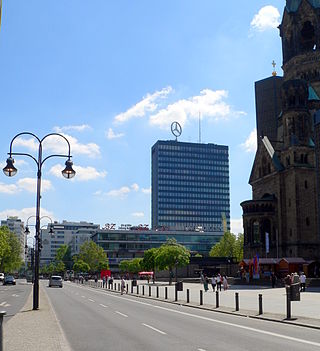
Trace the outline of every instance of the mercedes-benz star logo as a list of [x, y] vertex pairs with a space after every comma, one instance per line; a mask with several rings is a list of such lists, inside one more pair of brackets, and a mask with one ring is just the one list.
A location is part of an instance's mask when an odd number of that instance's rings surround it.
[[178, 137], [182, 134], [182, 129], [181, 125], [177, 122], [173, 122], [171, 125], [171, 131], [173, 135], [177, 138]]

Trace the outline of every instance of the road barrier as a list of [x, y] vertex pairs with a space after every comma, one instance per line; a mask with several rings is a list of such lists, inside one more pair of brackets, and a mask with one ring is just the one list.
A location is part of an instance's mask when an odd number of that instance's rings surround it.
[[203, 290], [200, 290], [200, 305], [203, 305]]
[[235, 294], [235, 310], [238, 311], [239, 311], [239, 294], [237, 291]]
[[6, 313], [5, 311], [0, 311], [0, 351], [3, 351], [3, 318]]
[[189, 289], [185, 290], [187, 291], [187, 303], [190, 303], [190, 293]]
[[262, 294], [259, 294], [259, 315], [263, 314], [263, 309], [262, 298]]
[[219, 292], [217, 289], [216, 294], [216, 308], [219, 308]]

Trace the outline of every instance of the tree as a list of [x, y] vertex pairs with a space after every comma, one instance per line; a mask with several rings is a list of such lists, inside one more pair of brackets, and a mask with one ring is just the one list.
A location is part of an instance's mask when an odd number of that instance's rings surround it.
[[86, 273], [90, 271], [90, 267], [87, 263], [80, 259], [78, 259], [73, 265], [73, 270], [78, 273], [83, 272], [81, 273]]
[[181, 267], [189, 264], [190, 258], [190, 252], [187, 248], [180, 244], [174, 239], [170, 239], [159, 248], [155, 259], [156, 265], [160, 270], [169, 270], [170, 274], [170, 278], [169, 283], [171, 286], [172, 282], [173, 272], [173, 268]]
[[92, 241], [87, 241], [81, 245], [80, 250], [78, 257], [78, 259], [80, 259], [88, 264], [90, 268], [90, 272], [92, 273], [96, 273], [100, 271], [105, 269], [109, 269], [109, 265], [108, 258], [102, 247], [101, 247]]
[[16, 234], [10, 231], [8, 227], [2, 226], [0, 229], [0, 271], [5, 272], [10, 272], [16, 270], [20, 268], [22, 264], [21, 253], [22, 248]]
[[119, 263], [119, 267], [120, 271], [124, 273], [125, 272], [129, 272], [129, 260], [123, 260]]
[[65, 244], [64, 244], [58, 248], [56, 252], [55, 261], [60, 262], [60, 261], [63, 262], [66, 268], [66, 269], [70, 270], [72, 267], [71, 247]]
[[155, 283], [155, 279], [156, 263], [156, 257], [159, 250], [158, 248], [152, 248], [144, 252], [144, 256], [142, 261], [141, 264], [142, 268], [147, 271], [153, 271], [153, 283]]
[[239, 234], [238, 238], [233, 234], [229, 232], [225, 232], [219, 243], [215, 244], [211, 249], [209, 255], [209, 256], [214, 257], [235, 257], [239, 262], [243, 257], [243, 234]]

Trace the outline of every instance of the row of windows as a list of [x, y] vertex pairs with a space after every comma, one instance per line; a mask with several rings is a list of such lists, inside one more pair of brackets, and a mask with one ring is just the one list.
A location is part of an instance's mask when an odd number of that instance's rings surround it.
[[228, 167], [226, 167], [215, 165], [209, 165], [211, 166], [206, 165], [188, 164], [187, 166], [184, 164], [177, 163], [159, 162], [158, 165], [158, 169], [162, 169], [163, 171], [166, 167], [168, 170], [175, 169], [179, 169], [184, 168], [187, 170], [199, 170], [204, 171], [208, 170], [215, 171], [228, 171]]
[[[201, 171], [196, 168], [191, 170], [188, 168], [170, 168], [169, 170], [163, 169], [159, 169], [158, 173], [159, 177], [161, 175], [168, 175], [172, 176], [176, 174], [177, 175], [183, 175], [187, 176], [187, 175], [195, 177], [204, 176], [215, 176], [219, 175], [223, 177], [228, 177], [229, 175], [228, 168], [218, 166], [220, 167], [214, 167], [214, 169], [205, 170], [201, 170]], [[218, 170], [216, 169], [219, 168]]]
[[159, 209], [158, 214], [160, 216], [168, 215], [172, 215], [183, 216], [183, 215], [188, 216], [196, 216], [199, 218], [200, 216], [200, 218], [204, 216], [209, 216], [213, 217], [218, 218], [221, 216], [221, 211], [196, 211], [177, 210], [163, 209]]
[[217, 173], [221, 173], [220, 175], [214, 174], [216, 175], [206, 176], [201, 173], [203, 175], [190, 175], [172, 174], [171, 172], [166, 174], [159, 172], [159, 176], [158, 174], [159, 179], [163, 179], [176, 180], [174, 181], [180, 180], [197, 182], [202, 181], [219, 182], [217, 181], [223, 182], [227, 182], [229, 178], [228, 173], [216, 172]]
[[229, 200], [229, 193], [227, 193], [227, 195], [218, 194], [216, 193], [200, 194], [192, 192], [184, 193], [179, 192], [175, 193], [171, 192], [161, 192], [161, 194], [159, 194], [159, 199], [167, 199], [169, 202], [171, 198], [174, 201], [179, 201], [179, 203], [181, 199], [185, 199], [186, 200], [200, 198], [202, 202], [209, 201], [215, 199], [222, 199]]
[[160, 144], [159, 142], [158, 147], [161, 150], [166, 150], [185, 151], [190, 152], [207, 153], [224, 154], [228, 154], [228, 148], [223, 146], [213, 145], [204, 145], [200, 147], [196, 146], [176, 145]]
[[158, 207], [164, 209], [174, 209], [193, 210], [197, 210], [201, 211], [206, 210], [214, 210], [222, 212], [230, 210], [229, 209], [229, 204], [221, 205], [217, 205], [197, 204], [189, 204], [169, 203], [171, 204], [165, 203], [160, 203], [159, 202]]
[[167, 198], [159, 197], [158, 203], [163, 205], [167, 204], [171, 206], [175, 206], [180, 207], [184, 206], [189, 205], [193, 207], [195, 205], [208, 206], [208, 205], [212, 206], [217, 205], [217, 207], [224, 206], [229, 206], [229, 199], [227, 198], [223, 200], [207, 199], [188, 199], [180, 198], [178, 202], [177, 199], [173, 197], [171, 198]]
[[159, 156], [159, 163], [162, 162], [170, 162], [170, 164], [177, 164], [188, 165], [196, 164], [197, 166], [206, 165], [219, 165], [228, 166], [229, 164], [228, 160], [218, 160], [206, 159], [190, 158], [186, 158]]
[[221, 225], [221, 218], [222, 217], [218, 216], [215, 218], [211, 216], [210, 217], [200, 216], [202, 215], [194, 216], [179, 216], [170, 215], [166, 216], [158, 216], [159, 218], [159, 225], [167, 225], [162, 221], [170, 222], [170, 226], [173, 223], [193, 223], [197, 222], [201, 219], [201, 222], [209, 224], [210, 223], [214, 224]]
[[159, 158], [166, 157], [176, 157], [185, 159], [189, 159], [193, 158], [197, 159], [216, 160], [225, 160], [229, 157], [224, 154], [212, 154], [200, 152], [201, 153], [191, 152], [178, 152], [163, 151], [159, 152]]
[[[229, 194], [229, 187], [226, 187], [227, 189], [216, 188], [210, 187], [205, 188], [195, 187], [191, 189], [190, 187], [184, 187], [170, 186], [172, 187], [166, 186], [160, 186], [159, 185], [158, 190], [162, 192], [165, 191], [171, 191], [171, 193], [167, 193], [172, 195], [172, 192], [180, 192], [178, 193], [184, 192], [184, 196], [186, 196], [186, 193], [191, 194], [193, 194], [193, 197], [202, 197], [204, 193], [205, 194]], [[164, 195], [164, 193], [161, 194]]]
[[227, 178], [225, 182], [219, 182], [221, 183], [215, 182], [201, 182], [197, 181], [193, 182], [188, 181], [176, 180], [163, 180], [159, 179], [158, 181], [158, 185], [164, 185], [171, 186], [169, 185], [180, 186], [187, 186], [193, 189], [196, 186], [200, 186], [201, 184], [201, 188], [207, 187], [208, 188], [229, 188], [229, 183]]
[[144, 241], [151, 242], [149, 241], [156, 242], [165, 242], [169, 239], [173, 238], [177, 240], [177, 241], [181, 243], [196, 242], [211, 242], [220, 239], [220, 236], [214, 235], [207, 235], [209, 234], [204, 235], [200, 233], [191, 235], [189, 234], [161, 234], [161, 232], [158, 234], [135, 234], [109, 233], [97, 233], [97, 239], [99, 243], [101, 240], [126, 241], [137, 241], [139, 242]]

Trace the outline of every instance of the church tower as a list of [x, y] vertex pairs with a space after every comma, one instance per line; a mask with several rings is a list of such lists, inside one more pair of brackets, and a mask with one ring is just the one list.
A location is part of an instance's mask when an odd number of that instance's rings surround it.
[[[315, 135], [320, 126], [316, 118], [320, 105], [320, 0], [287, 0], [283, 15], [282, 22], [279, 27], [282, 41], [283, 65], [284, 76], [276, 92], [280, 97], [281, 112], [274, 122], [277, 126], [276, 139], [272, 141], [268, 135], [257, 135], [260, 140], [249, 182], [252, 187], [253, 200], [242, 202], [244, 230], [244, 256], [250, 258], [258, 253], [262, 257], [301, 257], [309, 259], [320, 258], [318, 212], [320, 181], [317, 171], [319, 167], [318, 162], [320, 158], [317, 153], [320, 149], [319, 140]], [[257, 115], [257, 119], [262, 118]]]

